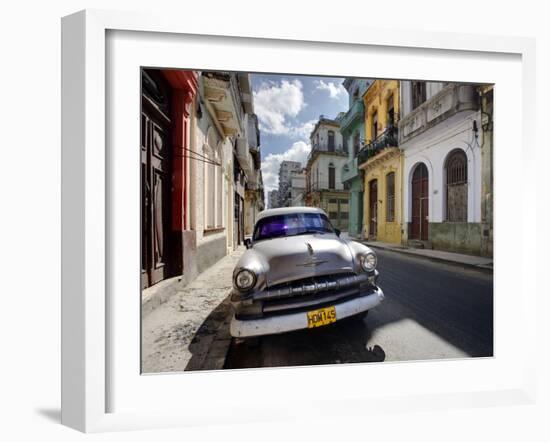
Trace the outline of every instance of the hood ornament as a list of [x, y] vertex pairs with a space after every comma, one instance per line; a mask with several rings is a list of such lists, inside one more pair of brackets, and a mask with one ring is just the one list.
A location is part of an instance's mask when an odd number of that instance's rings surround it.
[[310, 258], [310, 259], [303, 263], [299, 264], [297, 264], [297, 266], [308, 267], [315, 267], [318, 265], [328, 262], [328, 260], [322, 260], [316, 259], [314, 250], [310, 243], [305, 243], [307, 247]]

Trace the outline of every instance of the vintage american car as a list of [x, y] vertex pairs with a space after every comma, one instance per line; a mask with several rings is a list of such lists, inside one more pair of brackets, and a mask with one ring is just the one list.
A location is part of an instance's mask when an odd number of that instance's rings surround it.
[[247, 249], [238, 262], [233, 273], [233, 286], [231, 301], [234, 311], [230, 326], [231, 336], [245, 338], [324, 326], [345, 318], [365, 316], [368, 310], [378, 305], [384, 298], [383, 292], [377, 285], [377, 255], [368, 247], [356, 241], [342, 239], [338, 230], [334, 229], [323, 210], [310, 207], [289, 207], [262, 211], [258, 216], [252, 238], [244, 240]]

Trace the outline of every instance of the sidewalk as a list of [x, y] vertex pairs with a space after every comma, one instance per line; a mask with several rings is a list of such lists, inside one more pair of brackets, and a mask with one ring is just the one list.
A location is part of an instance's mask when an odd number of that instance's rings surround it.
[[245, 250], [243, 246], [224, 258], [202, 273], [192, 282], [184, 288], [177, 291], [163, 303], [142, 317], [142, 373], [175, 372], [193, 370], [209, 370], [222, 369], [231, 340], [229, 333], [229, 324], [231, 309], [229, 299], [232, 283], [232, 272], [236, 263]]
[[375, 249], [391, 250], [396, 252], [419, 256], [430, 259], [463, 265], [486, 269], [493, 269], [493, 259], [491, 258], [456, 253], [438, 250], [409, 248], [405, 246], [373, 241], [359, 241], [366, 245]]

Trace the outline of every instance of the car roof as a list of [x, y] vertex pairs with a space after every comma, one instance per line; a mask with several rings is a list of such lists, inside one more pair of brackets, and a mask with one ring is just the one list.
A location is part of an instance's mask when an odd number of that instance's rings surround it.
[[318, 213], [326, 215], [325, 211], [319, 208], [313, 207], [298, 206], [296, 207], [288, 207], [269, 209], [261, 211], [258, 215], [256, 221], [258, 221], [263, 218], [271, 216], [290, 214], [303, 213]]

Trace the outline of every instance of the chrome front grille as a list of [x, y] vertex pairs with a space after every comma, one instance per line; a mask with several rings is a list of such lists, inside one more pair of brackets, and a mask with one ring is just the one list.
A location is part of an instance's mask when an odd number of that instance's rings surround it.
[[279, 284], [269, 288], [253, 297], [258, 300], [264, 300], [277, 299], [298, 296], [311, 295], [330, 291], [335, 292], [352, 288], [368, 280], [368, 276], [366, 273], [362, 274], [346, 273], [345, 274], [314, 277], [292, 281], [287, 283]]

